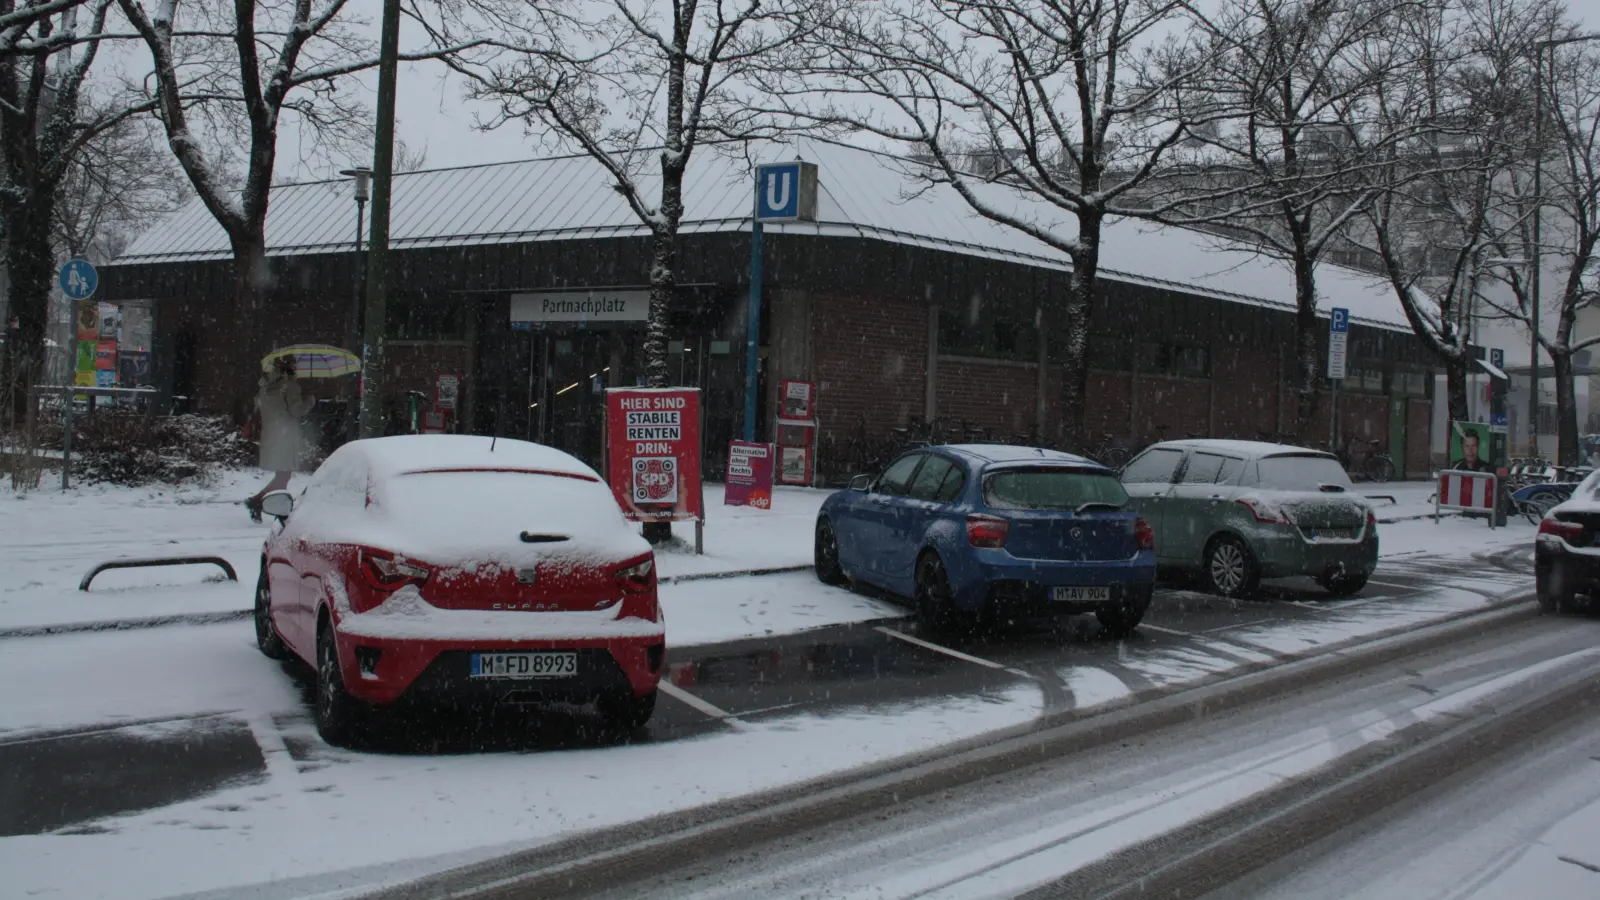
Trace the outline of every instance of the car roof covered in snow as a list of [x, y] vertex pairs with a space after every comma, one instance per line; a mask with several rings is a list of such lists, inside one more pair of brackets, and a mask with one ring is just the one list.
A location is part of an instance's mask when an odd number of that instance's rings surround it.
[[1083, 457], [1055, 450], [1003, 444], [958, 444], [954, 445], [938, 445], [929, 449], [949, 451], [978, 463], [1004, 463], [1049, 462], [1103, 468], [1100, 464]]
[[1249, 457], [1259, 457], [1286, 454], [1314, 454], [1328, 456], [1333, 456], [1324, 450], [1279, 443], [1257, 441], [1195, 438], [1161, 442], [1153, 446], [1215, 451]]
[[383, 478], [429, 470], [503, 470], [544, 472], [600, 481], [599, 475], [591, 468], [571, 455], [548, 446], [520, 440], [482, 436], [436, 434], [432, 435], [405, 435], [360, 440], [344, 445], [338, 452], [358, 452], [368, 463], [374, 476]]

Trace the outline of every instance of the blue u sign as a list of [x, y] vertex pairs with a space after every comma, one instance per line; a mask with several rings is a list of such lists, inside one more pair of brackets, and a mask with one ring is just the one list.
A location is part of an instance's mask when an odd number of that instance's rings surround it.
[[756, 187], [755, 218], [759, 221], [789, 221], [799, 218], [801, 162], [793, 162], [758, 166], [756, 170]]
[[63, 293], [72, 300], [84, 300], [93, 295], [97, 289], [98, 277], [96, 269], [85, 259], [72, 259], [62, 265], [58, 272], [58, 283]]

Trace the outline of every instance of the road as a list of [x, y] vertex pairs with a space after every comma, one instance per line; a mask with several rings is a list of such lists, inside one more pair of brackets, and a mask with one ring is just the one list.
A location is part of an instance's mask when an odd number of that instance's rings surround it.
[[[471, 877], [497, 883], [477, 893], [467, 880], [393, 892], [389, 897], [488, 897], [539, 896], [734, 898], [761, 896], [906, 898], [1194, 896], [1214, 888], [1216, 897], [1459, 896], [1444, 890], [1417, 894], [1395, 885], [1377, 895], [1365, 890], [1407, 865], [1436, 876], [1468, 849], [1452, 845], [1456, 836], [1496, 836], [1504, 844], [1526, 839], [1527, 826], [1495, 832], [1515, 815], [1481, 816], [1497, 792], [1473, 790], [1456, 808], [1438, 805], [1428, 791], [1442, 778], [1503, 753], [1533, 748], [1544, 776], [1596, 742], [1592, 724], [1600, 699], [1600, 621], [1530, 616], [1496, 630], [1273, 696], [1264, 701], [1075, 753], [1039, 760], [972, 781], [957, 768], [924, 775], [915, 793], [840, 820], [821, 819], [790, 809], [774, 838], [752, 845], [727, 835], [684, 844], [665, 872], [629, 864], [629, 849], [612, 850], [606, 867], [551, 866], [546, 876], [520, 883], [514, 872], [477, 872]], [[1411, 814], [1311, 862], [1256, 883], [1237, 880], [1249, 870], [1330, 836], [1412, 794]], [[1534, 793], [1549, 817], [1600, 791], [1591, 784], [1564, 800], [1550, 790]], [[1515, 767], [1500, 767], [1495, 784], [1510, 792], [1527, 786]], [[1543, 740], [1543, 728], [1572, 726], [1576, 716], [1591, 728]], [[1453, 829], [1418, 839], [1441, 816], [1457, 819]], [[1470, 882], [1480, 866], [1454, 869], [1457, 882]]]

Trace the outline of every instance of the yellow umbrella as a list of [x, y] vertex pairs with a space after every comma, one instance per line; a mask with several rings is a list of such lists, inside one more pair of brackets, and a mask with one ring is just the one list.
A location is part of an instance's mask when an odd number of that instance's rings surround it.
[[274, 360], [291, 356], [295, 363], [297, 376], [303, 378], [329, 378], [359, 373], [361, 369], [361, 359], [348, 351], [328, 345], [300, 344], [274, 350], [261, 360], [263, 372], [270, 371]]

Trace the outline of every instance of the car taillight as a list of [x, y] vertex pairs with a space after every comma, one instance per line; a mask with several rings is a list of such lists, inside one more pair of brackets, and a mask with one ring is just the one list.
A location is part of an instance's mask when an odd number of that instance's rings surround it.
[[1375, 528], [1378, 523], [1376, 518], [1375, 511], [1369, 508], [1366, 513], [1366, 523], [1368, 528], [1371, 529]]
[[653, 557], [647, 557], [614, 571], [614, 577], [620, 588], [626, 593], [643, 593], [654, 588], [655, 581]]
[[1259, 497], [1239, 498], [1236, 502], [1246, 507], [1251, 513], [1257, 522], [1275, 524], [1288, 524], [1288, 520], [1285, 514], [1276, 506]]
[[993, 516], [973, 514], [966, 518], [966, 535], [971, 546], [982, 548], [999, 548], [1004, 546], [1009, 533], [1009, 522], [1005, 519]]
[[373, 588], [383, 591], [393, 591], [407, 585], [422, 585], [431, 574], [431, 569], [399, 556], [365, 549], [360, 552], [360, 568], [367, 581]]
[[1137, 549], [1141, 551], [1155, 549], [1155, 537], [1154, 532], [1146, 519], [1140, 517], [1135, 519], [1134, 528]]
[[1538, 534], [1542, 535], [1549, 534], [1565, 539], [1579, 538], [1583, 533], [1583, 526], [1578, 523], [1564, 521], [1552, 518], [1545, 518], [1539, 523]]

